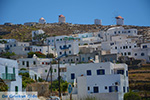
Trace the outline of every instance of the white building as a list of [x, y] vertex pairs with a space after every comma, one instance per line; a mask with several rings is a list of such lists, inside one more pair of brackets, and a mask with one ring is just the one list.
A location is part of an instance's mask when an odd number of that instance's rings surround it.
[[16, 60], [12, 60], [3, 58], [0, 58], [0, 78], [2, 78], [6, 84], [7, 84], [9, 88], [8, 91], [11, 92], [16, 92], [20, 91], [21, 93], [22, 89], [22, 76], [19, 76], [18, 73], [18, 64]]
[[34, 52], [40, 52], [46, 55], [46, 54], [50, 53], [54, 54], [54, 51], [53, 51], [51, 46], [29, 46], [31, 47], [31, 51]]
[[[41, 78], [44, 80], [46, 80], [47, 76], [49, 71], [50, 65], [41, 65], [43, 66], [39, 66], [30, 68], [30, 70], [31, 70], [39, 74], [40, 74]], [[58, 64], [52, 64], [52, 82], [53, 81], [57, 79], [58, 79]], [[66, 76], [67, 78], [66, 73], [66, 65], [64, 64], [60, 64], [60, 75], [62, 79], [66, 81]], [[49, 73], [48, 81], [50, 81], [51, 79], [51, 74]]]
[[64, 15], [59, 15], [59, 23], [66, 23], [66, 19]]
[[119, 25], [124, 25], [124, 18], [120, 16], [117, 16], [116, 19], [116, 24]]
[[[120, 94], [116, 100], [123, 100], [123, 94], [129, 91], [128, 74], [128, 66], [125, 64], [115, 64], [108, 62], [104, 62], [106, 63], [95, 63], [81, 64], [69, 66], [67, 66], [67, 81], [72, 83], [73, 81], [74, 83], [73, 94], [78, 94], [76, 95], [80, 98], [83, 98], [89, 96], [91, 96], [95, 94], [101, 95], [101, 93], [111, 94], [112, 93], [116, 93]], [[105, 96], [103, 97], [101, 97], [102, 98], [106, 100], [110, 100], [112, 98], [107, 99], [107, 97]], [[97, 99], [100, 99], [100, 96], [99, 98]]]
[[61, 42], [57, 42], [56, 48], [57, 54], [57, 56], [60, 56], [64, 54], [65, 53], [68, 55], [75, 55], [79, 53], [79, 50], [78, 41], [74, 40], [76, 41], [72, 40], [69, 41], [70, 40], [68, 40], [67, 41]]
[[35, 67], [35, 68], [39, 66], [41, 66], [44, 65], [42, 66], [49, 65], [50, 61], [52, 61], [52, 59], [46, 58], [39, 58], [34, 54], [32, 58], [23, 58], [17, 59], [18, 63], [19, 69], [24, 68]]
[[35, 72], [36, 71], [30, 70], [20, 70], [19, 73], [29, 73], [30, 78], [34, 80], [37, 80], [42, 77], [41, 76], [40, 74]]
[[94, 22], [95, 25], [102, 25], [102, 23], [100, 19], [95, 19]]
[[42, 30], [34, 30], [36, 31], [32, 31], [32, 41], [34, 42], [37, 41], [33, 39], [35, 35], [43, 34], [46, 33]]
[[104, 40], [102, 41], [111, 41], [112, 40], [112, 36], [117, 35], [121, 35], [122, 34], [130, 36], [137, 36], [137, 31], [138, 33], [137, 29], [125, 29], [121, 26], [122, 27], [114, 27], [110, 28], [106, 31], [101, 32], [101, 30], [98, 34], [98, 36]]
[[45, 24], [46, 22], [46, 21], [42, 16], [39, 20], [40, 25], [41, 24]]

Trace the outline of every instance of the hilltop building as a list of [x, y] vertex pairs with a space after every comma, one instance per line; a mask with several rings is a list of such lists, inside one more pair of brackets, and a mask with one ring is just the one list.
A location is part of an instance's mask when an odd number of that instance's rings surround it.
[[100, 19], [95, 19], [94, 22], [95, 25], [102, 25], [102, 23]]
[[45, 24], [46, 22], [46, 21], [42, 16], [39, 20], [40, 25], [41, 24]]
[[66, 19], [64, 15], [59, 15], [59, 23], [66, 23]]
[[116, 24], [119, 25], [124, 25], [124, 18], [120, 16], [117, 16], [116, 19]]

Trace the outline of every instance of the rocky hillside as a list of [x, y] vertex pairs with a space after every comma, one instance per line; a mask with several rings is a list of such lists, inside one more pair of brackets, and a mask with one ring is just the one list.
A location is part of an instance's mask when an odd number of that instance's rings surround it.
[[[51, 23], [52, 24], [48, 23], [50, 24], [43, 24], [45, 25], [38, 24], [34, 26], [17, 25], [8, 26], [2, 25], [0, 25], [0, 38], [5, 38], [7, 39], [12, 38], [16, 39], [20, 41], [31, 41], [31, 35], [32, 35], [31, 33], [33, 30], [42, 29], [46, 32], [45, 33], [49, 35], [50, 36], [61, 35], [65, 35], [81, 33], [88, 32], [97, 32], [101, 30], [102, 30], [106, 31], [107, 29], [113, 27], [117, 27], [114, 25], [103, 26], [101, 25], [91, 25], [75, 24], [68, 24], [70, 23], [65, 24]], [[150, 27], [140, 26], [135, 26], [127, 25], [122, 26], [127, 29], [131, 28], [135, 28], [138, 29], [138, 34], [140, 34], [144, 36], [146, 38], [150, 38]]]

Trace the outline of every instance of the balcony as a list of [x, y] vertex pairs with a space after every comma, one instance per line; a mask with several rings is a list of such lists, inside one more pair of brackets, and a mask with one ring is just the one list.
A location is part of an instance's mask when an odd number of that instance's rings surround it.
[[2, 73], [2, 79], [5, 81], [16, 81], [16, 79], [15, 74], [11, 74], [9, 73], [5, 74], [7, 73]]

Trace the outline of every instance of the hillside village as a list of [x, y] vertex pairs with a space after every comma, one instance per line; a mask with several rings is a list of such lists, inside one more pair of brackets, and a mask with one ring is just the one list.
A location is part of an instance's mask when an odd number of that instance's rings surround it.
[[[67, 92], [67, 87], [69, 83], [73, 84], [72, 85], [72, 96], [73, 100], [83, 99], [88, 96], [96, 98], [96, 100], [123, 100], [124, 94], [130, 91], [136, 91], [142, 98], [144, 100], [150, 97], [150, 75], [149, 77], [150, 69], [150, 27], [142, 26], [138, 26], [124, 25], [124, 18], [120, 16], [116, 17], [116, 25], [110, 25], [106, 26], [102, 25], [101, 20], [95, 19], [93, 25], [85, 25], [66, 23], [65, 16], [61, 15], [57, 18], [59, 19], [58, 23], [46, 23], [46, 21], [43, 17], [39, 19], [39, 22], [27, 22], [22, 25], [21, 24], [15, 25], [11, 23], [5, 23], [4, 25], [0, 25], [0, 70], [0, 79], [2, 80], [2, 84], [6, 86], [6, 90], [0, 86], [0, 90], [5, 91], [37, 91], [39, 96], [42, 96], [46, 98], [51, 95], [56, 95], [62, 98], [62, 100], [67, 100], [71, 96]], [[54, 83], [58, 80], [58, 84], [53, 86], [52, 86], [51, 82]], [[61, 84], [65, 88], [61, 89], [57, 87]]]

